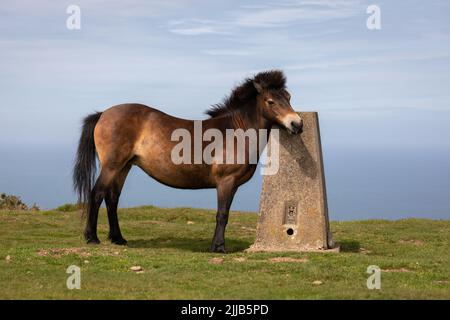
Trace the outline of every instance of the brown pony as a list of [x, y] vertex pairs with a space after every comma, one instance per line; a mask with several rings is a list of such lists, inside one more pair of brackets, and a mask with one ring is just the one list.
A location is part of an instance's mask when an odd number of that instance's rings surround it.
[[[218, 201], [215, 233], [212, 241], [211, 252], [225, 252], [224, 232], [228, 221], [229, 210], [236, 190], [251, 178], [255, 171], [257, 164], [248, 162], [248, 150], [246, 150], [245, 163], [215, 163], [209, 164], [202, 162], [198, 164], [190, 163], [175, 164], [171, 158], [172, 149], [178, 144], [171, 139], [173, 131], [181, 128], [194, 133], [194, 121], [177, 118], [141, 104], [121, 104], [110, 108], [103, 112], [90, 115], [85, 118], [79, 143], [73, 175], [74, 187], [78, 194], [80, 203], [84, 203], [87, 211], [87, 221], [84, 235], [87, 243], [100, 243], [97, 234], [97, 219], [100, 205], [105, 199], [110, 229], [109, 238], [113, 244], [123, 245], [127, 243], [120, 231], [117, 213], [118, 201], [123, 185], [131, 167], [135, 164], [156, 180], [171, 187], [187, 189], [216, 188]], [[273, 124], [278, 124], [294, 134], [301, 132], [303, 124], [300, 118], [290, 105], [290, 95], [286, 89], [286, 78], [280, 70], [258, 73], [254, 78], [246, 80], [232, 91], [229, 97], [206, 112], [211, 118], [201, 121], [203, 132], [211, 128], [217, 129], [224, 133], [228, 129], [265, 129], [269, 131]], [[96, 153], [100, 163], [101, 171], [94, 185], [96, 166]], [[226, 148], [225, 143], [223, 149], [226, 157]], [[200, 146], [205, 147], [205, 142]]]

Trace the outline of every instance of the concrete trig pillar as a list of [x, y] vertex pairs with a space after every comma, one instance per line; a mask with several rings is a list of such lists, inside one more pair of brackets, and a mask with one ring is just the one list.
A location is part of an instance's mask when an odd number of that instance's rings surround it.
[[339, 251], [339, 247], [334, 244], [329, 227], [327, 200], [318, 116], [317, 112], [299, 112], [303, 120], [303, 132], [299, 135], [291, 135], [285, 130], [276, 126], [273, 128], [279, 128], [279, 141], [269, 139], [268, 152], [273, 148], [272, 143], [279, 143], [279, 168], [278, 173], [271, 175], [264, 175], [260, 201], [259, 218], [255, 243], [247, 251]]

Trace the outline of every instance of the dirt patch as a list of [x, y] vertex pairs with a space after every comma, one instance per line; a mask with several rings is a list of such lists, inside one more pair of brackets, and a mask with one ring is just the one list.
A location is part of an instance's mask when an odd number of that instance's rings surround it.
[[248, 260], [244, 257], [239, 257], [232, 259], [237, 262], [244, 262]]
[[383, 272], [394, 273], [407, 273], [412, 271], [406, 268], [400, 268], [398, 269], [382, 269]]
[[213, 258], [211, 259], [210, 259], [208, 263], [211, 264], [215, 265], [219, 265], [224, 263], [224, 259], [222, 258]]
[[279, 263], [285, 262], [292, 263], [303, 263], [308, 261], [308, 259], [304, 258], [300, 258], [282, 257], [276, 257], [274, 258], [270, 258], [269, 260], [270, 262]]
[[260, 259], [250, 259], [250, 260], [244, 257], [235, 257], [237, 258], [233, 258], [233, 261], [241, 263], [247, 262], [260, 263], [268, 263], [266, 262], [275, 263], [304, 263], [310, 261], [306, 258], [302, 258], [282, 257], [278, 257], [270, 258], [266, 260]]
[[51, 249], [42, 249], [38, 251], [37, 255], [40, 256], [47, 256], [60, 257], [72, 254], [78, 255], [80, 257], [90, 257], [92, 253], [86, 252], [85, 248], [55, 248]]
[[424, 241], [416, 239], [411, 239], [407, 240], [399, 240], [398, 243], [403, 244], [411, 244], [417, 246], [422, 246], [424, 243]]

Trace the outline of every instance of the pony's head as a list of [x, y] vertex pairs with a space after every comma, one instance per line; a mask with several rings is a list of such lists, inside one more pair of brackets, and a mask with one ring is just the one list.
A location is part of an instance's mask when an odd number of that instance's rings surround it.
[[278, 70], [272, 70], [259, 73], [252, 78], [248, 78], [240, 85], [233, 89], [230, 95], [225, 98], [223, 102], [212, 106], [206, 113], [213, 118], [225, 116], [232, 114], [245, 115], [250, 118], [257, 114], [261, 115], [270, 124], [275, 123], [285, 128], [292, 134], [297, 134], [302, 132], [303, 122], [299, 115], [293, 109], [290, 104], [290, 95], [286, 89], [286, 79], [282, 71]]
[[287, 129], [289, 133], [296, 134], [301, 133], [303, 129], [303, 122], [301, 118], [293, 109], [290, 103], [291, 94], [286, 89], [286, 79], [283, 73], [277, 70], [258, 73], [253, 80], [253, 84], [257, 92], [257, 106], [261, 111], [264, 118], [268, 121], [279, 124], [281, 126]]

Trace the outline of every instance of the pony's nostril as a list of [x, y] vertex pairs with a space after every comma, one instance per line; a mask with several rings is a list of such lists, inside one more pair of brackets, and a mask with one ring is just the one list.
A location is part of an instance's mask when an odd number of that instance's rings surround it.
[[291, 123], [291, 129], [292, 127], [293, 131], [297, 132], [302, 128], [302, 124], [301, 122], [297, 122], [293, 121]]
[[290, 129], [292, 133], [297, 134], [302, 132], [303, 126], [303, 122], [301, 121], [291, 121], [290, 126], [291, 127]]

